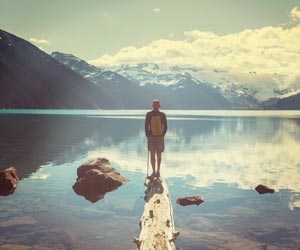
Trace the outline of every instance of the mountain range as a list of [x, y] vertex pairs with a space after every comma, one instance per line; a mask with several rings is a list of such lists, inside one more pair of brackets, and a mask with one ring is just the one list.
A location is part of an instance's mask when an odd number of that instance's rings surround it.
[[25, 40], [4, 31], [0, 29], [0, 108], [11, 109], [84, 109], [107, 108], [118, 108], [115, 98], [108, 93], [105, 89], [95, 85], [68, 67], [59, 62], [52, 57]]
[[[0, 29], [0, 108], [57, 109], [149, 109], [152, 99], [160, 99], [164, 109], [300, 109], [300, 94], [294, 94], [289, 89], [279, 92], [275, 89], [270, 91], [275, 95], [269, 96], [263, 96], [264, 90], [252, 88], [243, 84], [235, 84], [229, 80], [219, 77], [209, 81], [203, 77], [207, 72], [194, 68], [186, 68], [178, 66], [159, 65], [152, 63], [140, 63], [132, 65], [122, 65], [106, 68], [99, 68], [73, 55], [60, 52], [54, 52], [50, 55], [46, 53], [27, 41]], [[212, 73], [218, 76], [217, 72]]]
[[[124, 74], [121, 72], [102, 69], [91, 65], [81, 59], [69, 54], [65, 54], [58, 52], [53, 52], [51, 55], [56, 59], [62, 63], [97, 85], [103, 87], [119, 99], [124, 108], [140, 108], [149, 107], [152, 99], [161, 99], [164, 106], [170, 109], [197, 109], [201, 107], [201, 109], [226, 109], [230, 108], [230, 104], [222, 95], [209, 85], [200, 82], [194, 79], [190, 75], [174, 74], [167, 74], [157, 75], [147, 72], [144, 78], [152, 80], [153, 84], [148, 84], [143, 81], [139, 81], [141, 75], [135, 74], [136, 77]], [[161, 77], [161, 79], [170, 79], [173, 83], [168, 85], [158, 83], [154, 77]], [[142, 67], [139, 72], [142, 74], [146, 72]], [[142, 64], [146, 67], [148, 64]], [[155, 67], [159, 67], [157, 64]]]

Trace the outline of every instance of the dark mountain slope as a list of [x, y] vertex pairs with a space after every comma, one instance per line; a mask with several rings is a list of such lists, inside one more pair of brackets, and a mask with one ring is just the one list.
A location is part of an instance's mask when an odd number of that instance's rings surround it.
[[59, 62], [33, 45], [26, 41], [0, 29], [0, 108], [10, 108], [14, 109], [19, 108], [46, 109], [83, 109], [106, 108], [118, 108], [116, 100], [109, 95], [105, 90], [100, 87], [95, 85]]
[[300, 108], [300, 94], [297, 94], [292, 96], [280, 99], [277, 102], [274, 106], [275, 109], [290, 110], [299, 110]]

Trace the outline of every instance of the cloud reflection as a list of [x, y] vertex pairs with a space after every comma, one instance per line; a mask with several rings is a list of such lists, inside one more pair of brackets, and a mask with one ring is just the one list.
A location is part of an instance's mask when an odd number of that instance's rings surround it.
[[[212, 185], [216, 182], [222, 182], [237, 185], [241, 188], [247, 189], [252, 188], [259, 183], [263, 183], [271, 186], [276, 189], [290, 189], [295, 191], [300, 189], [300, 184], [297, 180], [299, 179], [300, 175], [298, 155], [300, 151], [300, 144], [295, 137], [292, 136], [288, 130], [281, 129], [267, 138], [252, 134], [253, 131], [245, 131], [247, 128], [242, 121], [238, 120], [233, 123], [228, 124], [224, 123], [220, 126], [212, 127], [210, 131], [194, 135], [187, 135], [192, 130], [186, 131], [183, 129], [169, 131], [166, 140], [166, 151], [163, 156], [162, 169], [164, 172], [165, 177], [182, 177], [190, 175], [194, 177], [193, 185], [199, 187], [206, 187]], [[146, 140], [142, 131], [138, 134], [140, 135], [131, 137], [126, 140], [121, 142], [114, 146], [102, 147], [101, 150], [95, 150], [89, 151], [89, 157], [93, 157], [100, 154], [105, 155], [110, 155], [109, 158], [117, 161], [119, 165], [130, 171], [145, 171], [147, 160]], [[294, 125], [288, 123], [282, 126], [290, 130], [295, 129]], [[265, 125], [267, 128], [270, 124], [268, 122]], [[258, 123], [260, 127], [264, 124]]]
[[51, 176], [48, 174], [36, 173], [32, 175], [29, 177], [29, 178], [33, 180], [37, 180], [37, 179], [41, 180], [45, 180], [49, 178]]
[[[252, 119], [229, 119], [210, 121], [201, 120], [197, 121], [170, 121], [170, 127], [166, 139], [166, 150], [163, 156], [161, 172], [165, 178], [189, 178], [189, 185], [195, 187], [208, 187], [220, 182], [246, 190], [253, 189], [259, 184], [264, 184], [276, 190], [287, 189], [297, 193], [300, 189], [300, 161], [298, 156], [300, 151], [300, 143], [295, 135], [300, 133], [299, 126], [296, 120], [288, 119], [283, 120], [270, 118]], [[117, 145], [89, 151], [89, 157], [104, 155], [128, 171], [140, 171], [146, 174], [147, 168], [147, 157], [146, 140], [141, 129], [137, 135], [130, 137], [126, 140], [118, 143]], [[299, 197], [294, 196], [289, 205], [291, 209], [300, 205]]]

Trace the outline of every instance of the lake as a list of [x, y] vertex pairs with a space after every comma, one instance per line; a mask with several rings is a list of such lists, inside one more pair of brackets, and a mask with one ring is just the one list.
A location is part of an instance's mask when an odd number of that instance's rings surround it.
[[[147, 156], [146, 139], [144, 135], [144, 120], [146, 111], [142, 110], [125, 111], [121, 110], [79, 110], [72, 111], [62, 110], [1, 110], [0, 115], [0, 166], [2, 170], [10, 166], [16, 166], [20, 180], [17, 188], [13, 194], [6, 197], [0, 196], [0, 249], [87, 249], [120, 250], [137, 249], [132, 239], [139, 236], [139, 221], [143, 212], [145, 187], [144, 182], [147, 172]], [[161, 174], [167, 183], [174, 212], [175, 227], [180, 233], [175, 245], [184, 250], [247, 249], [277, 250], [282, 249], [300, 249], [300, 111], [188, 111], [165, 110], [168, 120], [168, 130], [165, 140], [166, 146], [161, 165]], [[93, 203], [75, 194], [72, 188], [77, 176], [76, 170], [83, 162], [96, 157], [105, 157], [124, 176], [131, 181], [116, 190], [105, 195], [104, 199]], [[197, 206], [180, 206], [175, 202], [178, 197], [200, 195], [205, 202]], [[254, 188], [259, 184], [264, 184], [276, 191], [272, 194], [259, 195]]]

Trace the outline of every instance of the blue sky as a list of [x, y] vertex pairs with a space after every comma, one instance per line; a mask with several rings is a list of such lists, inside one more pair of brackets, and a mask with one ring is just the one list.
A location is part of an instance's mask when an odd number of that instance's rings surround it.
[[243, 79], [244, 73], [255, 72], [261, 72], [260, 77], [271, 77], [283, 86], [300, 81], [300, 77], [298, 73], [300, 66], [300, 0], [86, 0], [0, 0], [0, 28], [30, 41], [48, 53], [55, 51], [70, 53], [94, 64], [101, 66], [144, 61], [162, 63], [182, 65], [191, 65], [204, 68], [223, 70]]
[[79, 0], [0, 0], [0, 21], [2, 29], [27, 39], [31, 39], [48, 52], [59, 50], [68, 53], [72, 53], [87, 60], [93, 59], [101, 55], [117, 53], [121, 49], [129, 46], [140, 47], [148, 44], [155, 40], [163, 39], [178, 40], [185, 39], [184, 33], [192, 30], [207, 31], [220, 35], [232, 34], [240, 32], [246, 29], [257, 29], [269, 26], [276, 26], [289, 22], [289, 12], [296, 6], [300, 7], [300, 1], [290, 0], [89, 0], [85, 1]]

